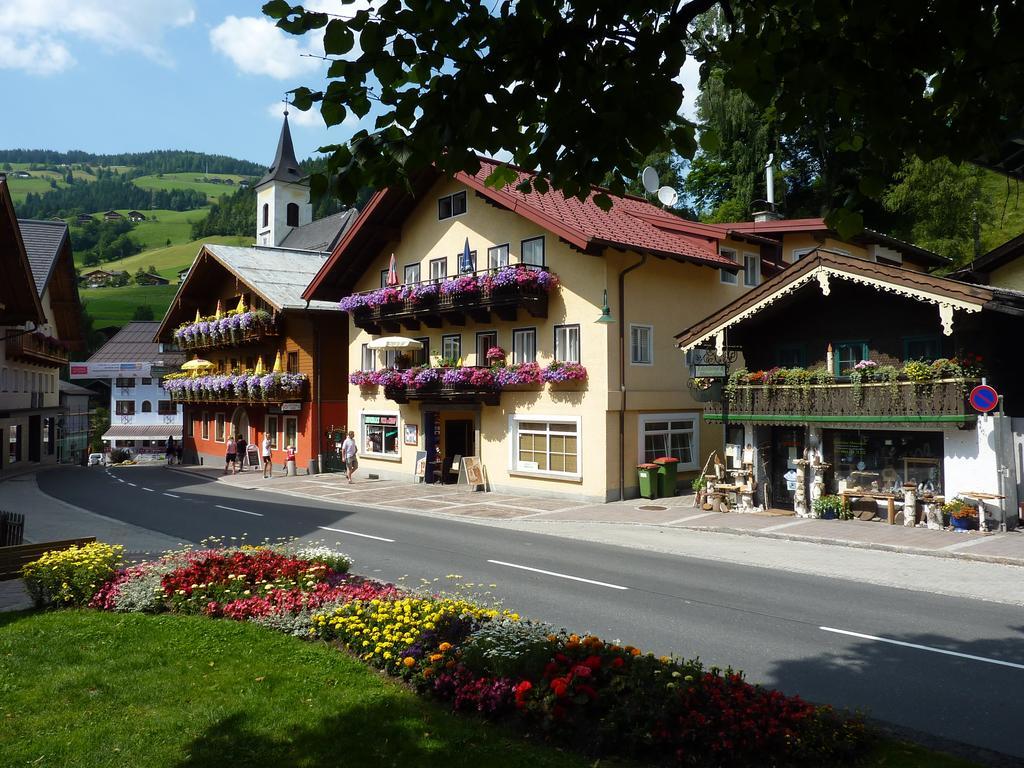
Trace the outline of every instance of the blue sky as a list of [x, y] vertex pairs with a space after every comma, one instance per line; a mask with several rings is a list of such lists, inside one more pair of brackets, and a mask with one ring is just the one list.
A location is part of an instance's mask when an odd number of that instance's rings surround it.
[[[271, 161], [280, 127], [282, 99], [286, 91], [301, 84], [316, 88], [323, 84], [324, 63], [299, 55], [307, 49], [322, 53], [318, 38], [297, 38], [275, 29], [259, 10], [264, 0], [0, 0], [0, 90], [7, 115], [0, 130], [0, 148], [80, 149], [100, 153], [172, 148], [224, 154], [264, 163]], [[353, 123], [326, 130], [318, 113], [296, 114], [293, 109], [291, 119], [296, 152], [301, 159], [322, 145], [346, 140], [357, 129]], [[327, 0], [306, 5], [328, 5]]]

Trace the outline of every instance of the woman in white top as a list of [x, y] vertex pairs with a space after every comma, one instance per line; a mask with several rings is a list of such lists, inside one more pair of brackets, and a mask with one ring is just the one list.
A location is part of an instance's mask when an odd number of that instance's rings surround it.
[[269, 435], [265, 435], [262, 441], [261, 450], [263, 465], [263, 478], [272, 477], [272, 447]]
[[357, 452], [357, 447], [354, 440], [355, 432], [350, 430], [342, 446], [342, 457], [345, 463], [347, 477], [350, 484], [353, 482], [353, 472], [357, 469], [358, 465], [356, 456]]

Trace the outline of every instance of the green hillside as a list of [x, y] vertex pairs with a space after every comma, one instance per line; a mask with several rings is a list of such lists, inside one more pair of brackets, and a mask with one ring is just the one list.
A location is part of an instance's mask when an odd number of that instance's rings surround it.
[[[203, 243], [212, 243], [245, 246], [253, 244], [255, 238], [236, 236], [212, 236], [199, 240], [186, 242], [182, 244], [148, 250], [126, 258], [102, 264], [101, 268], [109, 270], [124, 270], [134, 274], [140, 267], [146, 269], [150, 266], [154, 266], [160, 275], [175, 282], [179, 271], [190, 266]], [[82, 296], [88, 296], [100, 289], [83, 289]]]
[[[191, 238], [191, 227], [194, 222], [205, 218], [209, 212], [208, 208], [183, 211], [159, 210], [147, 210], [141, 212], [147, 217], [146, 221], [137, 223], [131, 232], [131, 237], [137, 241], [145, 250], [166, 247], [168, 239], [173, 246], [188, 243]], [[104, 212], [94, 212], [93, 216], [101, 221]], [[129, 209], [115, 209], [123, 215], [127, 215]], [[76, 264], [80, 266], [79, 254], [76, 254]], [[74, 224], [74, 219], [70, 219], [68, 223]]]
[[993, 220], [983, 226], [981, 239], [983, 253], [1019, 235], [1024, 233], [1024, 185], [993, 172], [988, 172], [984, 182], [984, 193], [992, 205]]
[[[202, 192], [206, 194], [210, 202], [215, 201], [219, 196], [231, 193], [238, 188], [238, 183], [243, 180], [251, 180], [250, 177], [233, 174], [211, 174], [207, 175], [202, 173], [166, 173], [168, 174], [140, 176], [133, 180], [136, 185], [144, 189], [168, 190], [179, 189], [190, 189]], [[222, 180], [232, 180], [232, 184], [210, 182], [208, 178], [218, 178]]]
[[162, 318], [177, 290], [177, 285], [173, 284], [165, 286], [131, 286], [120, 288], [106, 288], [82, 290], [80, 295], [88, 313], [94, 320], [94, 327], [99, 328], [112, 325], [122, 326], [131, 320], [135, 311], [138, 306], [150, 306], [156, 319]]

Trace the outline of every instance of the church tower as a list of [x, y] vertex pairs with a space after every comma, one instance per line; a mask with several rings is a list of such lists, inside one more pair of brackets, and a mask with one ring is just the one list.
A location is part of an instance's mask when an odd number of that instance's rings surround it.
[[312, 212], [308, 184], [304, 180], [295, 155], [288, 122], [288, 113], [286, 109], [275, 158], [264, 177], [256, 184], [257, 206], [256, 245], [278, 246], [291, 231], [312, 221]]

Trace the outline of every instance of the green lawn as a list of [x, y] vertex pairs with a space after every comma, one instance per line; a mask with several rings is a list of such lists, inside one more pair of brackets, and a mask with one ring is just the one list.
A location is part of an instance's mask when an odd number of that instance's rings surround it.
[[[167, 173], [160, 176], [152, 175], [142, 176], [134, 179], [134, 183], [141, 188], [146, 189], [166, 190], [181, 189], [192, 189], [205, 193], [211, 203], [222, 195], [233, 194], [238, 188], [238, 182], [249, 177], [233, 174], [207, 174], [196, 172], [188, 173]], [[231, 185], [211, 183], [202, 179], [210, 177], [233, 180], [235, 183]]]
[[94, 326], [98, 328], [112, 325], [122, 326], [131, 320], [136, 308], [141, 305], [152, 306], [154, 319], [161, 319], [174, 296], [178, 286], [173, 283], [166, 286], [136, 286], [132, 285], [120, 288], [80, 289], [80, 296], [88, 312], [94, 319]]
[[148, 250], [123, 259], [101, 264], [100, 268], [112, 270], [126, 270], [133, 274], [141, 267], [145, 269], [153, 265], [160, 275], [176, 282], [179, 271], [190, 266], [203, 243], [211, 243], [246, 246], [253, 244], [255, 238], [238, 236], [211, 236], [194, 241], [188, 241], [182, 244]]
[[64, 768], [274, 766], [382, 766], [468, 768], [538, 767], [583, 768], [593, 761], [523, 741], [507, 731], [473, 718], [453, 715], [381, 676], [349, 656], [324, 645], [307, 643], [254, 625], [192, 617], [65, 611], [0, 616], [0, 766], [60, 766]]

